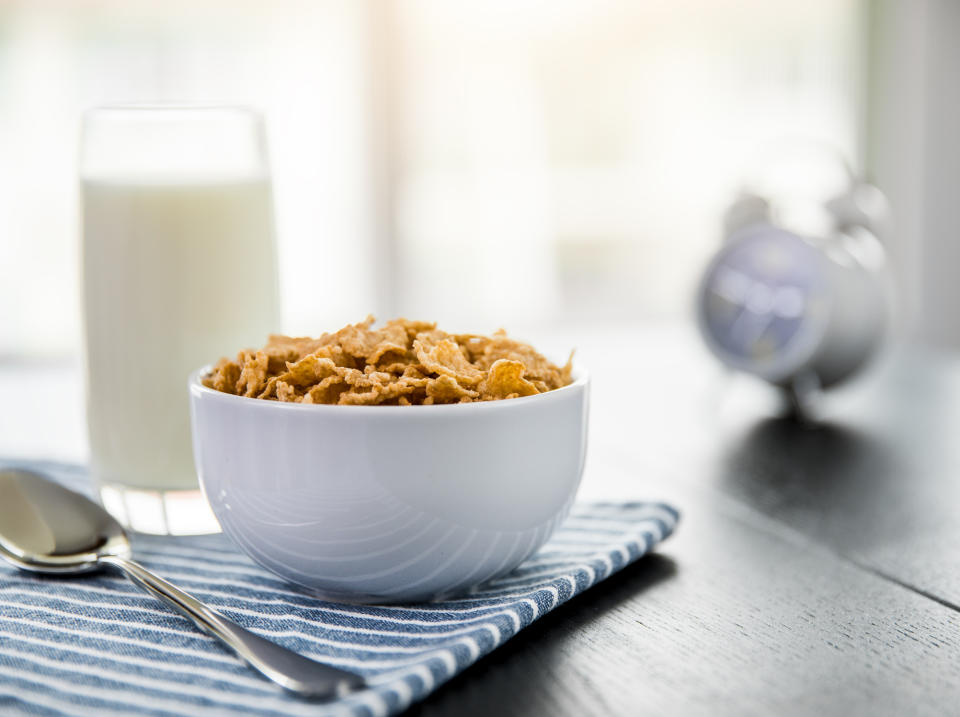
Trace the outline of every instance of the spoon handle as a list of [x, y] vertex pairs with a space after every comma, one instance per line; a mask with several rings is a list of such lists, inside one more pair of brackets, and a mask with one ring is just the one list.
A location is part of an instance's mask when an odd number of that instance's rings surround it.
[[325, 700], [337, 698], [364, 686], [363, 678], [356, 674], [314, 661], [255, 634], [231, 621], [190, 595], [152, 573], [136, 562], [120, 556], [109, 555], [100, 557], [99, 561], [121, 570], [131, 581], [191, 619], [198, 627], [219, 639], [263, 675], [287, 689], [298, 694]]

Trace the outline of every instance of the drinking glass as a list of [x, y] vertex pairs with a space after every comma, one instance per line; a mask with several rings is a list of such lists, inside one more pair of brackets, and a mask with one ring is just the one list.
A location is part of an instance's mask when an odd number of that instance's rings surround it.
[[278, 324], [278, 294], [272, 199], [263, 122], [259, 114], [244, 108], [175, 106], [113, 106], [90, 110], [83, 119], [80, 164], [86, 393], [92, 476], [104, 506], [129, 529], [156, 534], [196, 534], [220, 530], [198, 486], [190, 437], [187, 377], [192, 370], [249, 346], [261, 345]]

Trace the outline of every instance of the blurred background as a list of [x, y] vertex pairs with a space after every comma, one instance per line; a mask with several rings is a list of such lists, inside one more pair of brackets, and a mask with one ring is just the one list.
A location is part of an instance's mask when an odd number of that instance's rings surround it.
[[946, 0], [781, 0], [493, 0], [481, 3], [458, 0], [310, 0], [252, 1], [8, 0], [0, 5], [0, 355], [9, 361], [80, 356], [81, 344], [78, 253], [77, 147], [81, 113], [86, 107], [113, 102], [210, 101], [256, 105], [267, 117], [275, 190], [284, 331], [315, 334], [367, 315], [427, 317], [454, 328], [485, 331], [501, 325], [520, 333], [533, 327], [687, 320], [698, 275], [720, 240], [721, 216], [740, 186], [747, 168], [780, 140], [813, 140], [834, 147], [890, 197], [896, 223], [889, 248], [900, 291], [900, 334], [923, 341], [960, 347], [960, 285], [953, 277], [960, 260], [960, 202], [956, 201], [960, 146], [954, 134], [960, 123], [960, 4]]

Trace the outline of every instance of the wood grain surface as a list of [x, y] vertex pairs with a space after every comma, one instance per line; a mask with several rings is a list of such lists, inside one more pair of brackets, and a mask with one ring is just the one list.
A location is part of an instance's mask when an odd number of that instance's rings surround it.
[[[890, 350], [861, 378], [815, 400], [807, 421], [785, 417], [782, 397], [758, 381], [725, 373], [710, 359], [689, 327], [586, 328], [526, 337], [558, 358], [577, 346], [577, 360], [592, 376], [590, 449], [581, 494], [584, 499], [668, 499], [684, 514], [677, 532], [658, 551], [546, 616], [409, 712], [426, 717], [486, 715], [632, 716], [637, 715], [960, 715], [960, 359], [905, 346]], [[55, 376], [58, 388], [42, 401], [47, 381], [25, 381], [23, 368], [0, 371], [6, 398], [24, 409], [0, 431], [0, 454], [54, 455], [82, 442], [80, 418], [62, 421], [49, 431], [51, 408], [60, 416], [81, 416], [79, 381], [36, 368], [27, 373]]]

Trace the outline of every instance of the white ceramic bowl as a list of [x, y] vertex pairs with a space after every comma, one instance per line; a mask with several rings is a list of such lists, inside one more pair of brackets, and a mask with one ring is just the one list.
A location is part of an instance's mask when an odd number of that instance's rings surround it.
[[482, 403], [424, 406], [336, 406], [284, 403], [234, 396], [204, 387], [200, 381], [207, 368], [192, 374], [189, 385], [195, 461], [203, 490], [225, 533], [257, 563], [325, 598], [358, 602], [418, 601], [451, 594], [513, 569], [542, 545], [567, 514], [579, 485], [585, 457], [589, 383], [586, 374], [577, 371], [572, 385], [535, 396]]

